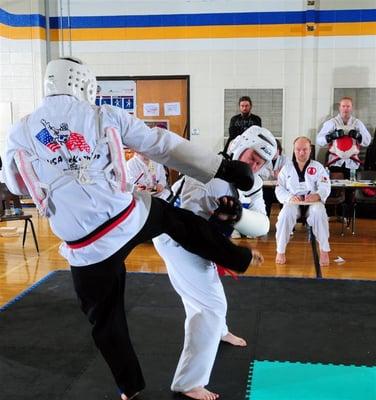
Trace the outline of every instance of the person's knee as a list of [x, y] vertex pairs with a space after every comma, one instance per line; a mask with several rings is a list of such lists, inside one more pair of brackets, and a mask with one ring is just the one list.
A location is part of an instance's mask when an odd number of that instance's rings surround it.
[[278, 222], [279, 224], [286, 223], [295, 225], [298, 217], [296, 208], [291, 205], [284, 205], [278, 216]]
[[323, 204], [319, 203], [320, 204], [314, 204], [310, 206], [309, 213], [309, 218], [313, 220], [322, 220], [327, 219], [327, 215], [325, 207]]

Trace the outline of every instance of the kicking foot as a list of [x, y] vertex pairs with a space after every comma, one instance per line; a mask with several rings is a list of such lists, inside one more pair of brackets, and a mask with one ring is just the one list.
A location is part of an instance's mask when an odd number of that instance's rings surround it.
[[189, 398], [195, 399], [198, 400], [215, 400], [219, 398], [219, 394], [215, 393], [209, 391], [203, 387], [196, 387], [198, 388], [194, 388], [191, 390], [186, 392], [182, 392], [183, 395]]
[[329, 264], [329, 254], [328, 252], [320, 251], [320, 261], [319, 259], [320, 266], [328, 266]]
[[221, 340], [230, 344], [234, 346], [244, 347], [247, 346], [247, 343], [243, 338], [235, 336], [235, 335], [230, 332], [229, 331], [226, 335], [221, 338]]
[[285, 264], [286, 262], [286, 258], [285, 253], [277, 253], [275, 261], [276, 264]]
[[132, 395], [133, 396], [127, 397], [123, 392], [121, 395], [121, 399], [124, 400], [131, 400], [136, 398], [140, 392], [138, 392]]

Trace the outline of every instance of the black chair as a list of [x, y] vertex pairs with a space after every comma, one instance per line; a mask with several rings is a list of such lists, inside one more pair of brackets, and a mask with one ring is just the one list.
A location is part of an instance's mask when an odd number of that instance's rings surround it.
[[[355, 211], [358, 205], [372, 206], [376, 206], [376, 192], [374, 196], [368, 194], [364, 188], [360, 188], [355, 190], [354, 205], [354, 221], [355, 219]], [[366, 171], [359, 171], [357, 177], [358, 181], [369, 180], [376, 183], [376, 170], [368, 170]], [[376, 189], [376, 184], [375, 186], [370, 189]]]
[[[28, 223], [30, 223], [31, 228], [35, 245], [39, 255], [39, 248], [37, 238], [35, 232], [34, 226], [32, 220], [32, 215], [23, 213], [19, 196], [12, 194], [8, 189], [4, 183], [0, 183], [0, 222], [9, 222], [21, 220], [25, 221], [23, 235], [23, 239], [22, 246], [24, 247], [26, 236], [27, 231]], [[20, 210], [21, 214], [11, 214], [12, 209]]]

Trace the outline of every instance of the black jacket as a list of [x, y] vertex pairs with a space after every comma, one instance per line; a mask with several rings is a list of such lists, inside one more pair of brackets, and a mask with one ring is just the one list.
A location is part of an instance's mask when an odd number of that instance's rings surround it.
[[229, 130], [229, 137], [224, 149], [224, 152], [226, 152], [230, 142], [236, 137], [242, 134], [245, 130], [254, 125], [262, 127], [262, 122], [260, 117], [251, 113], [248, 116], [244, 117], [240, 114], [233, 116], [230, 121]]

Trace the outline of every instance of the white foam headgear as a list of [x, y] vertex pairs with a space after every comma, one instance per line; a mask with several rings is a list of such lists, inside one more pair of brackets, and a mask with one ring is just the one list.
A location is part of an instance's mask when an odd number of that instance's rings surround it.
[[274, 136], [270, 131], [265, 128], [253, 125], [240, 135], [235, 138], [230, 144], [228, 150], [228, 154], [232, 155], [232, 159], [239, 160], [243, 152], [248, 149], [252, 149], [256, 151], [258, 155], [266, 161], [271, 161], [274, 157], [277, 151], [277, 143]]
[[87, 65], [80, 60], [75, 58], [61, 58], [49, 62], [46, 69], [44, 81], [45, 96], [58, 95], [70, 95], [75, 97], [79, 100], [85, 100], [93, 104], [95, 103], [97, 84], [95, 76], [90, 70]]

